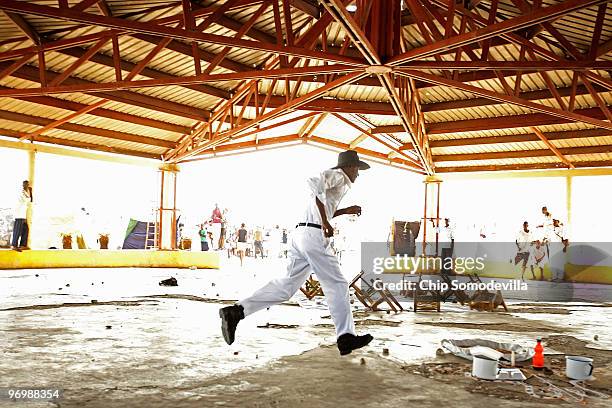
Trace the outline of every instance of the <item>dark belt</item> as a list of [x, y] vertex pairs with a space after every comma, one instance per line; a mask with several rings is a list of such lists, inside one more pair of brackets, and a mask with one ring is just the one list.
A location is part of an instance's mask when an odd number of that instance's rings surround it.
[[321, 225], [312, 223], [298, 223], [296, 226], [296, 228], [300, 226], [312, 227], [315, 228], [320, 229], [322, 228]]

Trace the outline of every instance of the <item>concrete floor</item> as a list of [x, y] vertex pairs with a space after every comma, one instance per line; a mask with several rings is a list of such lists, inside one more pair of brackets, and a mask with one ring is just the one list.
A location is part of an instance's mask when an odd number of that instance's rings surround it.
[[[415, 403], [427, 407], [441, 406], [450, 397], [456, 406], [538, 406], [571, 402], [557, 399], [540, 399], [527, 395], [521, 384], [510, 390], [499, 388], [499, 384], [468, 379], [469, 364], [452, 356], [435, 356], [441, 339], [480, 338], [532, 345], [538, 335], [549, 339], [550, 362], [555, 370], [555, 353], [591, 354], [596, 360], [594, 388], [612, 394], [612, 337], [609, 333], [612, 309], [609, 305], [553, 304], [537, 308], [528, 304], [510, 304], [511, 313], [484, 313], [453, 305], [443, 305], [443, 313], [396, 314], [355, 312], [359, 331], [372, 333], [376, 338], [369, 348], [340, 359], [334, 345], [335, 338], [326, 306], [296, 296], [291, 304], [270, 308], [240, 323], [237, 343], [227, 347], [219, 333], [218, 308], [251, 292], [267, 280], [283, 273], [283, 261], [248, 259], [242, 269], [235, 260], [225, 261], [221, 270], [113, 269], [72, 269], [0, 271], [0, 329], [1, 335], [0, 386], [57, 386], [65, 389], [64, 398], [56, 403], [27, 403], [22, 406], [103, 407], [204, 407], [215, 406], [238, 407], [396, 407]], [[177, 277], [179, 287], [160, 287], [157, 282], [170, 276]], [[589, 406], [609, 406], [609, 400], [589, 399]], [[294, 325], [290, 328], [265, 328], [266, 324]], [[21, 406], [12, 402], [0, 401], [0, 406]], [[382, 357], [382, 348], [390, 349], [390, 356]]]

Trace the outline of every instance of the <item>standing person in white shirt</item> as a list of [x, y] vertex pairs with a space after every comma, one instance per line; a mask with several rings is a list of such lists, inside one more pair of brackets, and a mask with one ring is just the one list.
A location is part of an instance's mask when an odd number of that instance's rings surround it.
[[[542, 230], [541, 231], [540, 237], [543, 243], [547, 244], [552, 238], [553, 223], [553, 219], [552, 215], [548, 210], [546, 206], [541, 208], [542, 214], [540, 224], [536, 227]], [[547, 252], [549, 252], [547, 245]]]
[[225, 340], [229, 345], [234, 342], [236, 327], [241, 319], [258, 311], [288, 300], [301, 287], [313, 271], [321, 283], [336, 330], [338, 348], [341, 355], [349, 354], [354, 350], [365, 346], [374, 338], [368, 334], [360, 336], [355, 335], [355, 327], [350, 305], [348, 282], [342, 275], [338, 261], [330, 247], [330, 238], [335, 234], [330, 222], [331, 218], [345, 214], [361, 215], [361, 207], [353, 206], [339, 210], [338, 205], [358, 176], [359, 170], [365, 170], [370, 167], [367, 163], [360, 161], [357, 152], [349, 150], [339, 154], [337, 166], [321, 173], [319, 177], [309, 178], [308, 183], [311, 194], [304, 216], [292, 234], [289, 246], [289, 263], [287, 269], [287, 275], [283, 278], [272, 280], [249, 297], [240, 301], [234, 305], [220, 309], [219, 314], [222, 319], [222, 332]]
[[540, 281], [544, 280], [544, 268], [546, 263], [545, 259], [546, 255], [545, 247], [542, 245], [540, 240], [536, 240], [531, 252], [529, 260], [529, 264], [532, 275], [534, 280], [537, 279], [535, 274], [534, 267], [538, 267], [540, 271]]
[[[451, 224], [449, 218], [444, 218], [444, 224], [436, 229], [439, 235], [438, 241], [443, 265], [447, 265], [448, 264], [446, 260], [453, 257], [454, 246], [455, 236], [454, 228]], [[446, 274], [450, 272], [450, 270], [445, 270]]]
[[564, 272], [566, 260], [566, 254], [569, 243], [566, 231], [563, 225], [558, 219], [553, 219], [551, 238], [551, 243], [550, 264], [552, 276], [552, 281], [559, 282], [564, 281]]
[[524, 274], [526, 270], [527, 263], [529, 259], [530, 253], [530, 246], [532, 245], [533, 241], [532, 235], [527, 221], [525, 221], [522, 228], [519, 232], [515, 241], [517, 246], [517, 253], [515, 257], [515, 265], [522, 261], [522, 267], [521, 280], [524, 280]]
[[566, 252], [569, 244], [569, 241], [567, 236], [567, 232], [563, 224], [557, 219], [553, 219], [553, 225], [551, 237], [552, 237], [551, 242], [561, 242], [563, 245], [563, 252]]
[[28, 241], [29, 229], [27, 222], [27, 210], [31, 207], [33, 200], [33, 193], [28, 180], [24, 180], [22, 185], [22, 189], [19, 195], [14, 217], [14, 224], [12, 240], [12, 248], [19, 251], [23, 249], [29, 249], [27, 245]]

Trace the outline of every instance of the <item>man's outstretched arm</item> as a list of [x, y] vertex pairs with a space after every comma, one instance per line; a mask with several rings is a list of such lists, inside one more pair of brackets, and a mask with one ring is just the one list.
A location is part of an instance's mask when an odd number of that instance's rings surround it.
[[332, 217], [336, 217], [341, 215], [350, 214], [361, 215], [361, 207], [357, 205], [356, 205], [337, 210]]

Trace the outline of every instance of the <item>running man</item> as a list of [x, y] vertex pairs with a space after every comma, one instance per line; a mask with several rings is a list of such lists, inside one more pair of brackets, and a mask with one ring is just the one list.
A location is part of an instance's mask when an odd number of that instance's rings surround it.
[[240, 301], [234, 305], [220, 309], [219, 314], [222, 320], [222, 332], [225, 340], [229, 345], [234, 342], [236, 329], [240, 320], [258, 311], [288, 300], [304, 283], [313, 271], [322, 285], [336, 330], [338, 348], [341, 355], [346, 355], [370, 343], [373, 337], [368, 334], [357, 336], [350, 306], [348, 282], [341, 273], [338, 261], [330, 247], [329, 238], [335, 234], [330, 222], [331, 218], [345, 214], [361, 215], [361, 206], [353, 206], [339, 210], [338, 205], [358, 176], [359, 170], [365, 170], [370, 167], [367, 163], [360, 161], [357, 152], [349, 150], [339, 154], [337, 166], [321, 173], [319, 177], [309, 178], [308, 183], [311, 194], [304, 217], [291, 235], [289, 246], [289, 263], [287, 269], [287, 275], [283, 278], [272, 280], [249, 297]]

